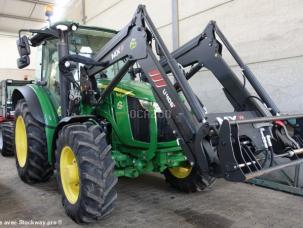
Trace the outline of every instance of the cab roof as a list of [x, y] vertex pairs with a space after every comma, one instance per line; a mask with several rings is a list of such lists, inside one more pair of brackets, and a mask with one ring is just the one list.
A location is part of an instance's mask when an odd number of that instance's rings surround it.
[[101, 27], [89, 26], [81, 25], [78, 23], [73, 22], [69, 21], [63, 21], [52, 24], [50, 27], [46, 27], [39, 30], [33, 30], [33, 34], [35, 34], [30, 38], [31, 44], [34, 47], [41, 45], [43, 42], [49, 39], [56, 38], [58, 38], [59, 34], [58, 33], [57, 25], [65, 25], [70, 28], [72, 25], [76, 25], [77, 27], [81, 29], [85, 29], [93, 31], [101, 31], [111, 33], [115, 33], [115, 35], [118, 31], [106, 28]]

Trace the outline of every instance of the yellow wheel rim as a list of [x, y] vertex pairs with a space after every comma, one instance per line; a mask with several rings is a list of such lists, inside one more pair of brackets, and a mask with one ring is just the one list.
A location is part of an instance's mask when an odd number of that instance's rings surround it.
[[73, 151], [69, 146], [65, 146], [61, 151], [60, 160], [60, 175], [61, 181], [63, 188], [64, 193], [67, 199], [71, 204], [75, 204], [77, 201], [79, 196], [80, 188], [80, 179], [79, 175], [78, 164], [76, 158], [76, 157]]
[[22, 116], [18, 116], [17, 121], [16, 119], [15, 134], [15, 141], [16, 149], [17, 159], [19, 166], [23, 168], [25, 166], [27, 158], [28, 148], [27, 139], [26, 128], [25, 123]]
[[185, 178], [189, 176], [192, 170], [192, 167], [190, 166], [188, 167], [179, 167], [169, 168], [170, 173], [177, 178], [181, 179]]

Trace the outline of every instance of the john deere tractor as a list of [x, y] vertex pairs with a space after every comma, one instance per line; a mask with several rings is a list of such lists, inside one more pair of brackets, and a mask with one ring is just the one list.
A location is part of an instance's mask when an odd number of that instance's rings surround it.
[[135, 72], [138, 68], [129, 68], [119, 86], [115, 87], [110, 95], [101, 103], [97, 101], [102, 93], [108, 86], [124, 64], [123, 60], [119, 61], [96, 75], [94, 80], [86, 77], [84, 63], [71, 64], [72, 70], [67, 73], [60, 71], [60, 59], [65, 56], [75, 55], [86, 64], [92, 64], [87, 59], [96, 55], [100, 49], [116, 35], [116, 31], [101, 28], [81, 26], [73, 23], [63, 22], [41, 30], [29, 30], [35, 34], [29, 39], [25, 36], [20, 37], [18, 44], [21, 58], [17, 61], [20, 69], [28, 65], [29, 58], [27, 53], [30, 45], [38, 48], [40, 70], [37, 70], [36, 84], [26, 86], [15, 90], [13, 96], [16, 117], [15, 134], [16, 164], [20, 178], [27, 183], [43, 182], [48, 180], [56, 169], [59, 189], [62, 195], [62, 201], [68, 215], [79, 223], [92, 221], [100, 218], [110, 213], [117, 196], [115, 188], [117, 181], [117, 177], [124, 176], [133, 178], [147, 172], [165, 172], [168, 181], [176, 187], [189, 192], [200, 190], [206, 187], [206, 182], [198, 172], [187, 165], [181, 168], [182, 163], [186, 164], [186, 158], [156, 101], [149, 83], [137, 78]]
[[[303, 115], [279, 115], [267, 94], [260, 85], [254, 86], [261, 98], [255, 99], [234, 74], [221, 57], [222, 45], [215, 37], [216, 31], [220, 36], [221, 40], [233, 50], [213, 21], [202, 34], [173, 53], [169, 53], [163, 41], [157, 31], [144, 6], [140, 5], [130, 23], [118, 33], [108, 29], [83, 26], [74, 23], [62, 22], [40, 30], [21, 30], [18, 42], [19, 57], [17, 66], [24, 69], [29, 63], [30, 46], [37, 47], [40, 58], [35, 84], [16, 89], [13, 94], [13, 102], [15, 109], [15, 140], [16, 164], [20, 178], [27, 183], [45, 182], [56, 172], [57, 181], [66, 213], [78, 223], [85, 223], [97, 220], [107, 215], [113, 210], [117, 195], [116, 190], [117, 178], [123, 176], [134, 178], [144, 173], [157, 172], [163, 173], [167, 182], [176, 188], [185, 192], [199, 191], [210, 185], [216, 177], [223, 177], [229, 181], [242, 182], [265, 173], [302, 162], [299, 156], [303, 149], [292, 140], [284, 127], [288, 119], [302, 119]], [[200, 70], [204, 66], [211, 70], [225, 88], [225, 92], [235, 109], [235, 113], [208, 114], [202, 103], [193, 92], [187, 80]], [[277, 153], [281, 156], [292, 156], [291, 162], [275, 167], [272, 162]], [[252, 82], [258, 83], [249, 70], [243, 73]], [[171, 74], [174, 78], [174, 84], [166, 74]], [[26, 32], [33, 33], [31, 37], [21, 34]], [[182, 65], [191, 67], [188, 73]], [[265, 99], [266, 107], [258, 102]], [[302, 133], [294, 126], [297, 135]]]

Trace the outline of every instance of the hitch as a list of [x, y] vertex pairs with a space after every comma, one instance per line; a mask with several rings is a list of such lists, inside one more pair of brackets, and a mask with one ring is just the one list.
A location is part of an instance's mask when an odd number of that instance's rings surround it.
[[[229, 181], [240, 182], [246, 181], [262, 175], [288, 167], [297, 165], [303, 162], [300, 155], [303, 154], [303, 148], [299, 147], [300, 143], [297, 143], [294, 136], [290, 137], [291, 133], [287, 130], [288, 121], [302, 119], [303, 115], [289, 115], [269, 117], [264, 117], [249, 119], [229, 121], [230, 120], [224, 120], [220, 128], [218, 148], [218, 155], [224, 175], [224, 178]], [[282, 157], [292, 158], [290, 162], [280, 165], [276, 165], [275, 159]], [[285, 145], [283, 149], [279, 148], [281, 144]], [[247, 133], [252, 135], [252, 137], [243, 134]], [[262, 141], [261, 145], [257, 143]]]

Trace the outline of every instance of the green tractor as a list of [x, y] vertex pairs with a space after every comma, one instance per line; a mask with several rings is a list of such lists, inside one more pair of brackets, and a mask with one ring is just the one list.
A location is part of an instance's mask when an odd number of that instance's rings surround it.
[[[63, 205], [68, 215], [78, 223], [86, 223], [98, 220], [106, 216], [113, 210], [117, 195], [116, 190], [117, 178], [122, 176], [134, 178], [144, 173], [156, 172], [163, 173], [167, 182], [177, 189], [186, 192], [201, 191], [212, 183], [216, 177], [224, 177], [227, 181], [241, 182], [281, 168], [301, 163], [302, 159], [294, 157], [290, 163], [272, 167], [276, 148], [272, 147], [271, 139], [278, 143], [283, 154], [278, 156], [295, 156], [303, 152], [302, 148], [296, 147], [289, 149], [283, 147], [286, 142], [291, 142], [282, 126], [288, 118], [302, 119], [303, 115], [281, 116], [265, 116], [266, 110], [256, 101], [223, 60], [221, 55], [222, 45], [215, 37], [215, 31], [231, 52], [235, 53], [214, 22], [210, 23], [204, 32], [172, 54], [167, 49], [144, 7], [140, 5], [130, 23], [119, 32], [102, 28], [83, 26], [74, 23], [62, 22], [40, 30], [21, 30], [17, 44], [19, 52], [18, 67], [23, 68], [29, 65], [30, 46], [38, 47], [39, 56], [36, 83], [15, 90], [12, 97], [15, 113], [15, 149], [18, 174], [23, 181], [30, 184], [47, 181], [55, 171]], [[204, 66], [211, 70], [222, 84], [228, 97], [235, 109], [235, 113], [207, 114], [204, 106], [194, 93], [187, 80]], [[258, 83], [258, 94], [270, 105], [270, 99]], [[246, 70], [244, 74], [252, 82], [257, 82], [250, 71]], [[280, 125], [274, 128], [276, 135], [271, 134], [273, 121], [279, 121]], [[176, 60], [186, 67], [193, 65], [188, 73]], [[20, 34], [25, 32], [34, 33], [30, 38]], [[174, 85], [167, 74], [173, 75]]]
[[[81, 26], [73, 23], [64, 22], [53, 25], [49, 28], [38, 30], [30, 30], [34, 35], [29, 39], [25, 36], [20, 37], [18, 44], [20, 55], [18, 66], [22, 68], [28, 65], [29, 58], [27, 53], [30, 45], [38, 48], [38, 65], [36, 83], [14, 90], [13, 101], [15, 108], [15, 140], [16, 162], [18, 173], [22, 181], [30, 184], [47, 181], [56, 169], [59, 189], [62, 195], [62, 201], [68, 215], [77, 222], [84, 223], [100, 219], [111, 212], [117, 197], [115, 187], [117, 183], [117, 177], [124, 176], [134, 178], [144, 173], [157, 172], [163, 172], [168, 182], [175, 187], [186, 192], [193, 192], [203, 190], [207, 185], [209, 180], [204, 179], [199, 173], [186, 162], [186, 158], [154, 97], [150, 84], [143, 80], [137, 80], [134, 73], [136, 68], [129, 69], [124, 78], [106, 99], [101, 103], [92, 105], [91, 97], [97, 97], [101, 95], [86, 88], [94, 86], [100, 91], [104, 91], [121, 68], [123, 61], [118, 62], [97, 74], [93, 85], [86, 79], [80, 78], [80, 64], [76, 64], [70, 75], [71, 79], [63, 75], [59, 68], [59, 60], [62, 55], [73, 54], [94, 57], [98, 51], [116, 35], [116, 31], [101, 28]], [[75, 84], [80, 83], [81, 88]]]

